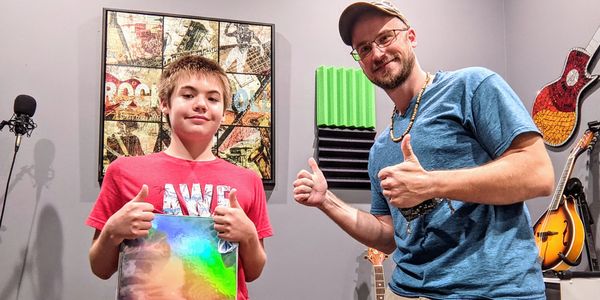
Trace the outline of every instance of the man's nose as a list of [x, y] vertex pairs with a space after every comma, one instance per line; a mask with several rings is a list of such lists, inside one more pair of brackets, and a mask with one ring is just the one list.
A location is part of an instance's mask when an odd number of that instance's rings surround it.
[[381, 48], [377, 46], [374, 46], [371, 51], [372, 52], [371, 54], [374, 59], [380, 58], [385, 52], [385, 47]]

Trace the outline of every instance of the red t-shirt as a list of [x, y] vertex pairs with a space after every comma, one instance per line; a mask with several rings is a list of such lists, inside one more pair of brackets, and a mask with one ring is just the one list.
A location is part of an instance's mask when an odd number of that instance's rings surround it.
[[[272, 229], [269, 220], [266, 205], [266, 198], [261, 179], [252, 171], [232, 164], [222, 159], [218, 158], [212, 161], [193, 161], [175, 158], [162, 152], [143, 156], [120, 158], [111, 163], [107, 169], [98, 198], [85, 224], [102, 231], [107, 220], [125, 204], [137, 195], [144, 183], [148, 186], [148, 195], [146, 202], [153, 204], [155, 213], [180, 214], [189, 215], [186, 202], [195, 199], [197, 204], [191, 211], [191, 215], [205, 215], [213, 212], [218, 203], [226, 201], [230, 189], [236, 188], [238, 202], [250, 220], [255, 224], [259, 239], [263, 239], [272, 235]], [[238, 272], [238, 300], [249, 299], [243, 269], [240, 262]], [[165, 202], [167, 207], [163, 208]]]

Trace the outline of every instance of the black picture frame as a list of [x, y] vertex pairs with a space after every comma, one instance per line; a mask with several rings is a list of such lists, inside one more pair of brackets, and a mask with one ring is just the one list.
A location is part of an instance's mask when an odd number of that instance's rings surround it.
[[225, 109], [224, 121], [214, 138], [213, 150], [215, 155], [238, 165], [255, 171], [262, 179], [264, 187], [271, 189], [275, 186], [274, 119], [274, 41], [275, 31], [274, 24], [120, 9], [103, 8], [100, 133], [99, 142], [98, 179], [101, 185], [107, 165], [118, 157], [141, 155], [162, 151], [169, 143], [169, 127], [160, 110], [157, 88], [158, 81], [165, 66], [176, 57], [188, 54], [199, 54], [217, 61], [226, 72], [232, 86], [233, 96], [230, 106]]

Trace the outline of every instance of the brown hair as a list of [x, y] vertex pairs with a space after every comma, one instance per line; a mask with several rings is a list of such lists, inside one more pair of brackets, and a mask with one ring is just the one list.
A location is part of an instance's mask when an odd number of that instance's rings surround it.
[[169, 108], [170, 104], [170, 100], [178, 79], [183, 75], [194, 75], [199, 74], [207, 76], [215, 76], [221, 81], [223, 94], [224, 110], [229, 106], [232, 100], [232, 96], [231, 87], [225, 71], [221, 68], [219, 64], [210, 59], [196, 55], [185, 55], [171, 62], [162, 72], [158, 86], [158, 93], [161, 103]]

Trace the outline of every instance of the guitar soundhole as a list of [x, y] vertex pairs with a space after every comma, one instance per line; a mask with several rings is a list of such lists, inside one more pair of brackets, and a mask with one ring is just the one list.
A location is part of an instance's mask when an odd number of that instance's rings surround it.
[[573, 70], [569, 71], [566, 77], [566, 82], [569, 87], [573, 86], [577, 83], [579, 76], [579, 72], [575, 69], [571, 69]]

